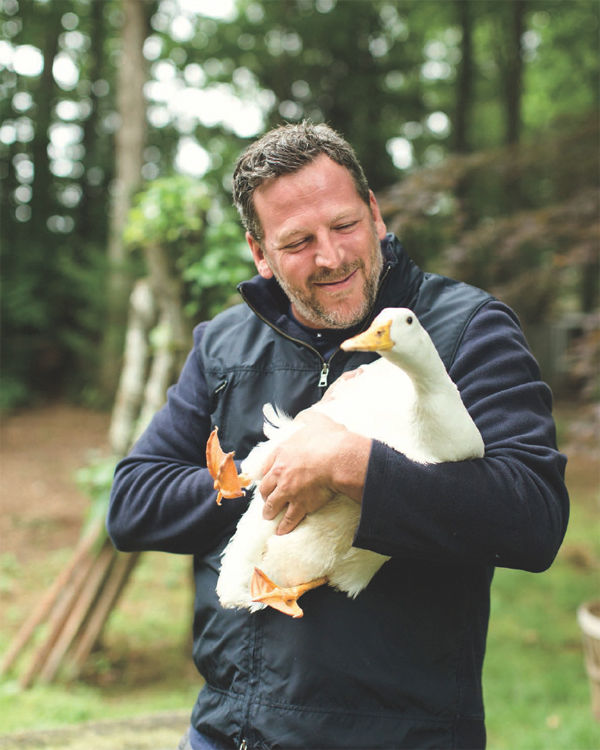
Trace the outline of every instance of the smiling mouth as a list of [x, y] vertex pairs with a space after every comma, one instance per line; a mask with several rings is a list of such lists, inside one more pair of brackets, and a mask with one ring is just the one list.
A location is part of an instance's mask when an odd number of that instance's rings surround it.
[[331, 281], [315, 281], [314, 284], [316, 286], [328, 288], [334, 288], [339, 286], [343, 286], [344, 284], [352, 279], [356, 273], [358, 269], [354, 269], [351, 273], [343, 278], [337, 280]]

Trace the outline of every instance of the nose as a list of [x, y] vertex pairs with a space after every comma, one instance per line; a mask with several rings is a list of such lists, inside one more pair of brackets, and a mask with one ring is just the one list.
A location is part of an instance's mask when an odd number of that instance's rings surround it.
[[339, 239], [331, 231], [324, 231], [318, 235], [315, 248], [314, 259], [315, 265], [325, 268], [336, 268], [341, 265], [343, 258], [343, 253], [342, 249], [339, 245]]

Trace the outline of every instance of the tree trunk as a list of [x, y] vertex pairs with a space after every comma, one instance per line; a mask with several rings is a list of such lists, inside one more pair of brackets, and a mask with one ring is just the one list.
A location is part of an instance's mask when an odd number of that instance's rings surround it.
[[44, 49], [43, 47], [44, 67], [35, 92], [36, 110], [36, 136], [32, 143], [34, 169], [33, 194], [31, 205], [32, 213], [29, 225], [33, 236], [37, 238], [37, 242], [46, 244], [48, 232], [46, 221], [54, 213], [53, 200], [52, 177], [48, 152], [49, 140], [49, 128], [52, 121], [52, 109], [56, 93], [56, 86], [52, 72], [53, 64], [58, 51], [58, 42], [61, 29], [60, 16], [47, 7], [38, 9], [44, 14], [45, 25]]
[[506, 38], [507, 42], [507, 53], [505, 63], [504, 77], [506, 129], [505, 138], [505, 144], [510, 145], [516, 144], [520, 141], [521, 123], [521, 108], [523, 77], [522, 37], [525, 25], [526, 0], [511, 0], [509, 9], [510, 15]]
[[115, 390], [119, 371], [119, 362], [122, 349], [130, 282], [126, 268], [126, 255], [122, 236], [133, 194], [140, 184], [146, 129], [146, 112], [143, 88], [146, 78], [146, 69], [143, 53], [143, 45], [146, 34], [146, 5], [143, 0], [122, 0], [124, 16], [121, 39], [121, 61], [117, 84], [117, 97], [120, 125], [115, 137], [115, 154], [116, 172], [112, 190], [108, 250], [107, 316], [102, 361], [101, 387], [106, 396], [112, 396]]
[[[100, 216], [105, 216], [106, 202], [106, 185], [90, 185], [87, 180], [81, 180], [82, 196], [79, 204], [77, 234], [85, 242], [94, 241], [99, 244], [98, 225]], [[89, 55], [90, 65], [90, 83], [95, 83], [103, 77], [106, 66], [104, 51], [106, 32], [104, 21], [105, 0], [91, 0], [90, 9], [90, 28], [91, 34]], [[83, 139], [84, 153], [83, 162], [86, 175], [92, 167], [98, 167], [101, 158], [99, 153], [100, 147], [98, 134], [99, 116], [99, 97], [92, 85], [89, 95], [91, 110], [90, 114], [83, 122]]]
[[129, 324], [126, 336], [121, 375], [113, 409], [109, 435], [111, 449], [116, 456], [124, 456], [131, 446], [132, 437], [135, 431], [144, 396], [144, 384], [146, 380], [150, 353], [149, 336], [156, 319], [156, 308], [154, 296], [147, 280], [143, 279], [136, 282], [130, 298]]
[[462, 33], [461, 46], [461, 59], [457, 76], [455, 120], [454, 125], [454, 148], [457, 152], [466, 153], [471, 150], [469, 139], [469, 123], [471, 115], [473, 84], [473, 51], [472, 46], [473, 12], [472, 4], [463, 0], [456, 0], [457, 13]]

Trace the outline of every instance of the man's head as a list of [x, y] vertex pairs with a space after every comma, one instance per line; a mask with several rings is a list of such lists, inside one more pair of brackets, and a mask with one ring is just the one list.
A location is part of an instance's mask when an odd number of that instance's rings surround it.
[[239, 158], [233, 176], [233, 199], [244, 227], [256, 240], [261, 241], [263, 232], [254, 202], [254, 191], [266, 181], [294, 172], [314, 161], [322, 153], [348, 170], [355, 184], [357, 192], [365, 203], [369, 204], [369, 187], [363, 170], [351, 145], [335, 131], [325, 124], [314, 125], [307, 121], [297, 124], [280, 126], [268, 132], [248, 147]]
[[382, 264], [380, 245], [386, 230], [375, 199], [368, 187], [362, 170], [350, 146], [328, 126], [301, 125], [279, 127], [252, 145], [239, 161], [234, 177], [234, 197], [247, 228], [246, 236], [259, 274], [266, 278], [275, 277], [291, 302], [293, 313], [300, 322], [310, 327], [346, 328], [361, 321], [374, 303]]

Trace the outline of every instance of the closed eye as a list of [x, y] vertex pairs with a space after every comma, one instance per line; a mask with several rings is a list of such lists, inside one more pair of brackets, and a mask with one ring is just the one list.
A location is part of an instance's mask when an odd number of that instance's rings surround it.
[[[290, 253], [299, 252], [306, 246], [310, 244], [314, 237], [313, 235], [308, 235], [304, 236], [301, 236], [281, 246], [280, 250]], [[337, 232], [346, 233], [352, 232], [360, 222], [360, 220], [354, 220], [341, 222], [332, 226], [333, 231]]]
[[310, 239], [310, 237], [303, 237], [299, 239], [284, 245], [281, 249], [288, 252], [292, 252], [299, 251]]
[[335, 231], [348, 231], [352, 229], [359, 223], [356, 219], [355, 221], [347, 222], [342, 224], [338, 224], [333, 227]]

